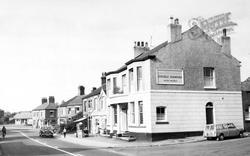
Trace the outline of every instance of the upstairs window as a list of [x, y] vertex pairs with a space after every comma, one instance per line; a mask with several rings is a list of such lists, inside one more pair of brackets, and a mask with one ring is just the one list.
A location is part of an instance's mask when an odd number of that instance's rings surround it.
[[75, 114], [79, 113], [80, 109], [80, 107], [75, 107]]
[[122, 76], [122, 91], [120, 92], [124, 93], [126, 89], [126, 74], [125, 74], [123, 75]]
[[132, 79], [134, 79], [133, 74], [133, 68], [132, 68], [130, 69], [129, 70], [129, 90], [131, 93], [133, 86], [134, 81], [133, 83], [134, 80]]
[[138, 67], [137, 68], [137, 91], [141, 91], [142, 89], [142, 67], [140, 66]]
[[214, 68], [210, 67], [204, 67], [203, 72], [204, 70], [204, 88], [213, 88], [217, 87], [215, 85], [215, 75]]
[[88, 103], [88, 108], [91, 108], [92, 106], [92, 100], [89, 100]]
[[50, 117], [54, 117], [54, 110], [50, 110]]
[[71, 108], [68, 108], [68, 114], [71, 114]]
[[113, 79], [113, 94], [117, 94], [119, 91], [118, 87], [117, 86], [117, 78], [115, 76]]
[[109, 95], [111, 87], [110, 86], [110, 79], [108, 79], [107, 82], [107, 87], [106, 85], [107, 91], [107, 95]]
[[84, 101], [83, 107], [83, 111], [86, 112], [87, 110], [87, 101]]

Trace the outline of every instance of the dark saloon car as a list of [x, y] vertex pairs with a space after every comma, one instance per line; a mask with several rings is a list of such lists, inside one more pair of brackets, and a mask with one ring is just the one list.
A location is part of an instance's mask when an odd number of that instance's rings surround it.
[[39, 132], [39, 136], [42, 137], [53, 137], [54, 136], [54, 132], [52, 128], [53, 127], [41, 127], [40, 131]]

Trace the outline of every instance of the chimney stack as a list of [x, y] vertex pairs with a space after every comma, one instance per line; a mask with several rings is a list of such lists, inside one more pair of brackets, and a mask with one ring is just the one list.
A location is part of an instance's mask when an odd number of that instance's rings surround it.
[[42, 98], [41, 102], [42, 100], [42, 104], [47, 103], [47, 98], [43, 97], [45, 98]]
[[173, 22], [173, 17], [170, 17], [170, 22], [169, 26], [170, 32], [169, 31], [170, 35], [170, 42], [174, 42], [182, 39], [182, 33], [181, 35], [182, 31], [182, 27], [179, 23], [179, 19], [177, 17]]
[[78, 89], [78, 95], [85, 95], [85, 87], [83, 86], [79, 86]]
[[55, 100], [54, 96], [49, 96], [49, 103], [55, 103]]
[[103, 72], [101, 78], [101, 86], [105, 85], [106, 83], [106, 74], [107, 73]]
[[138, 42], [133, 42], [135, 43], [134, 46], [134, 58], [138, 56], [147, 51], [149, 51], [148, 43], [146, 42], [140, 41], [136, 41]]
[[229, 56], [231, 56], [231, 40], [229, 36], [227, 36], [227, 30], [225, 29], [223, 29], [223, 36], [221, 37], [222, 49], [221, 48], [222, 53], [224, 53], [228, 55]]

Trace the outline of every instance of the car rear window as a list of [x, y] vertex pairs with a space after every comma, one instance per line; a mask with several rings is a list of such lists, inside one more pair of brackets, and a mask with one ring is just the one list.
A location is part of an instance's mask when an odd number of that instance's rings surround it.
[[223, 129], [223, 128], [222, 124], [218, 124], [217, 126], [216, 124], [216, 129], [220, 130]]

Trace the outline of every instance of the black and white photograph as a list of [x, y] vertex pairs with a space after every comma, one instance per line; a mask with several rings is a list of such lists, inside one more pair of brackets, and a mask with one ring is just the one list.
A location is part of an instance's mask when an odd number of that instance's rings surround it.
[[246, 0], [143, 0], [0, 0], [0, 152], [0, 156], [159, 156], [250, 156], [250, 1]]

